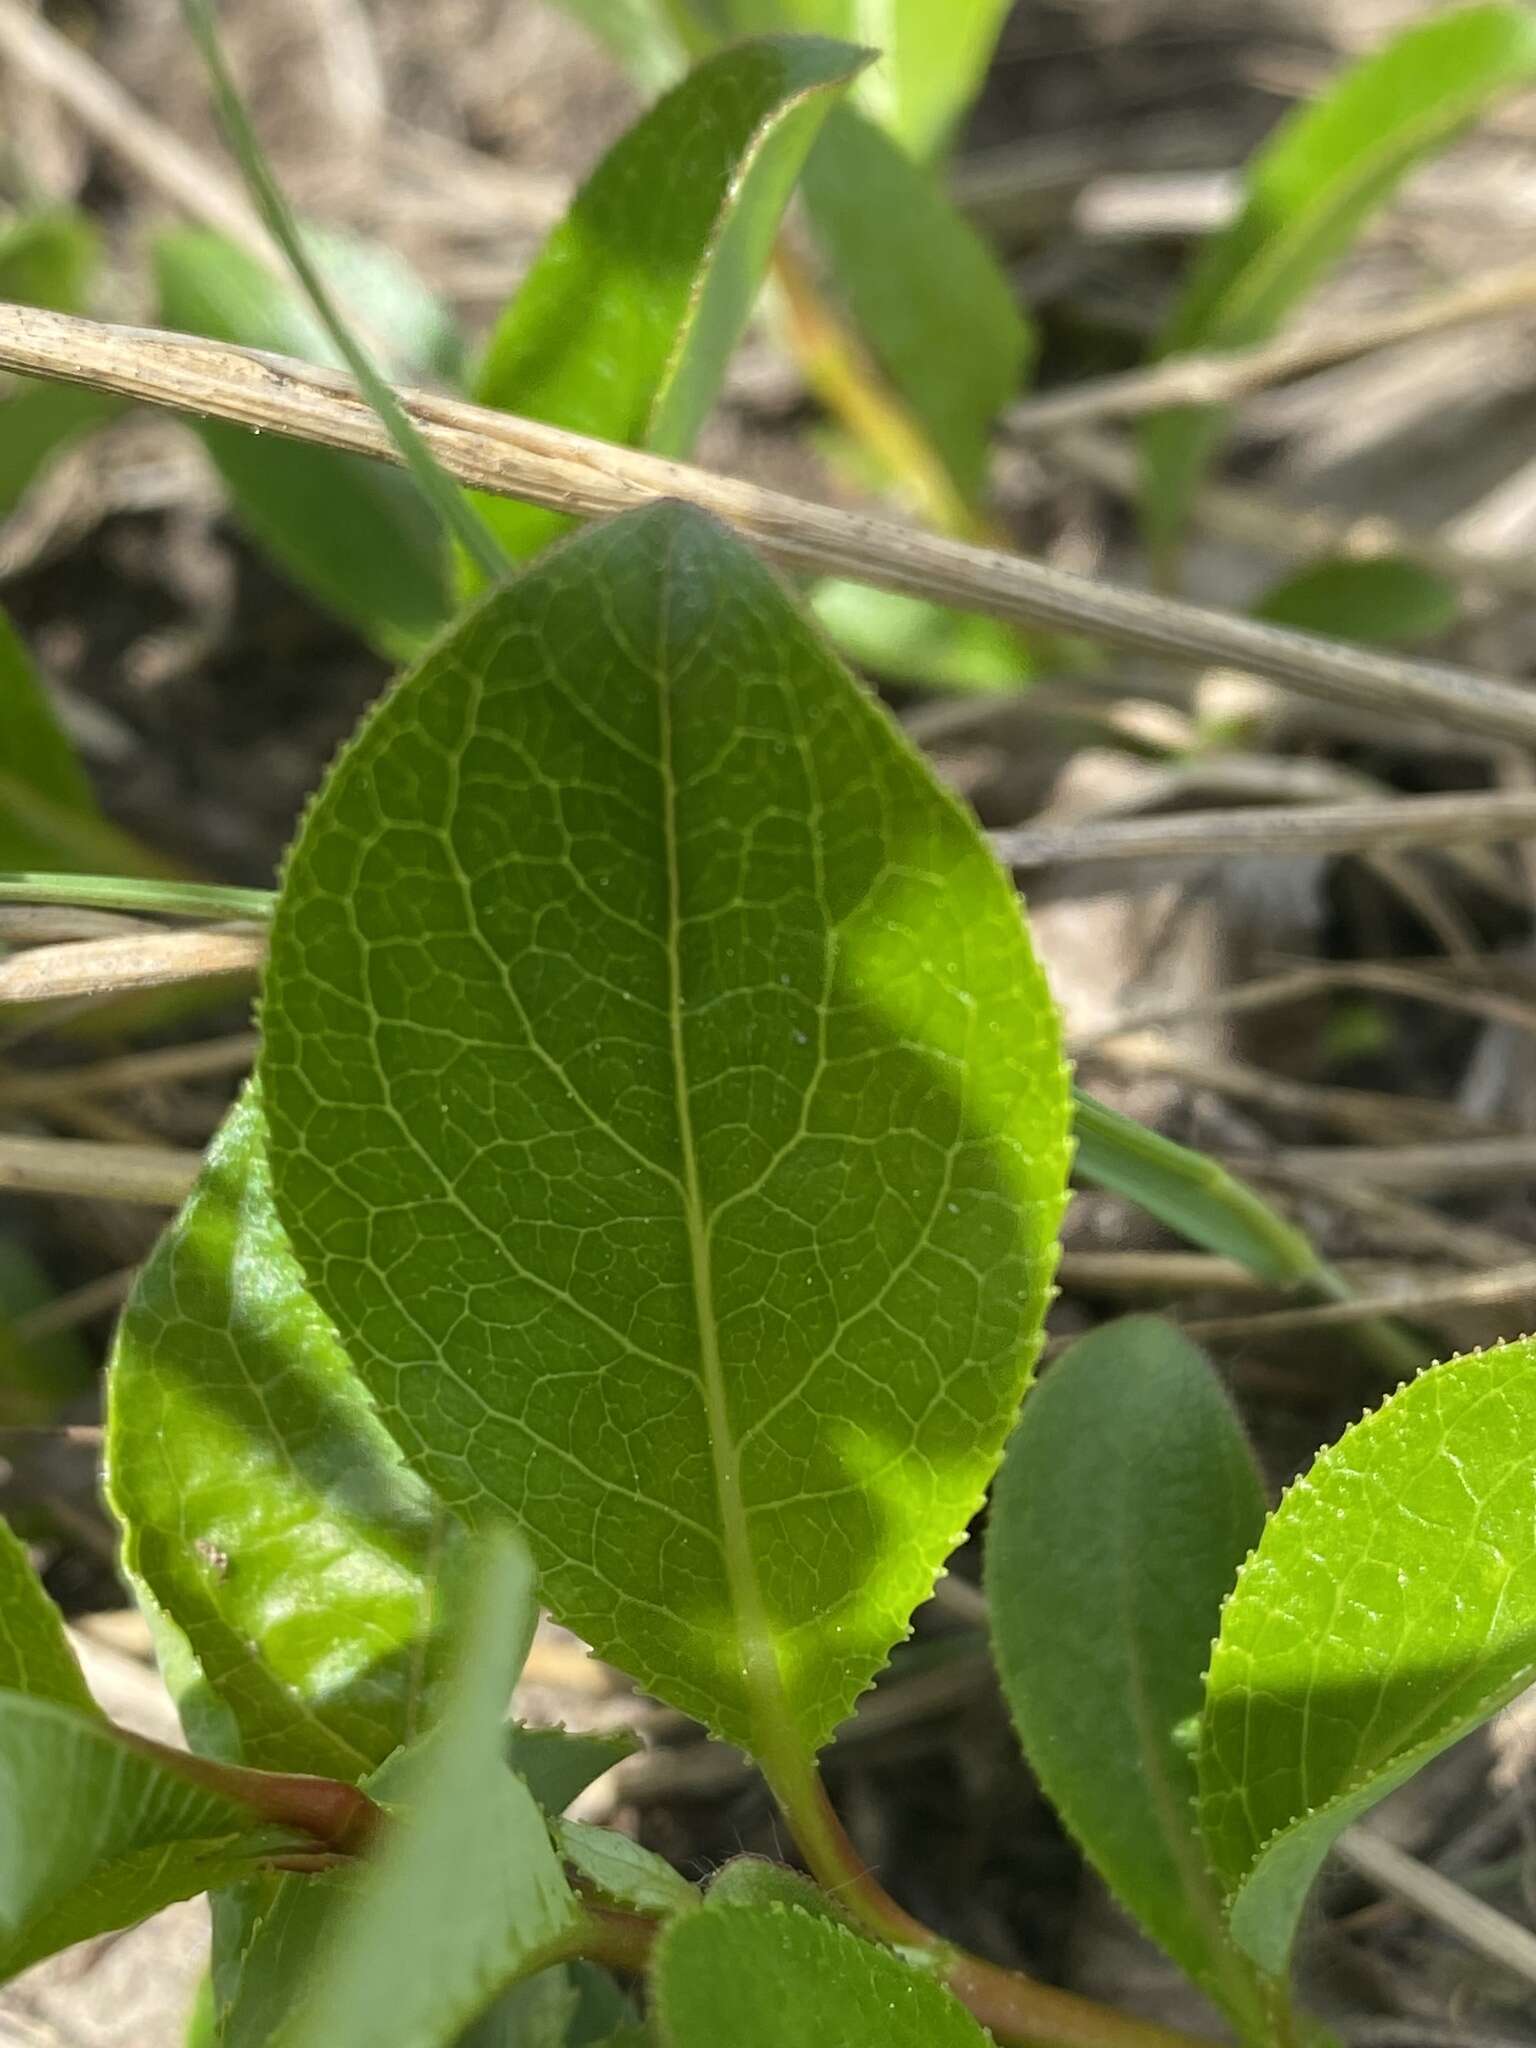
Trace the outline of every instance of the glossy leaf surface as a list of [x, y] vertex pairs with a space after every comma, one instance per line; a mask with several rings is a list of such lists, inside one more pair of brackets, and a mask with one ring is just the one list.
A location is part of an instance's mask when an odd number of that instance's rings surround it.
[[[501, 1761], [501, 1720], [530, 1640], [536, 1612], [532, 1572], [522, 1546], [502, 1532], [480, 1547], [475, 1585], [456, 1633], [455, 1669], [441, 1719], [417, 1748], [390, 1768], [389, 1794], [397, 1816], [367, 1865], [350, 1885], [309, 1909], [325, 1915], [324, 1931], [290, 2013], [269, 2037], [273, 2048], [432, 2048], [451, 2042], [506, 1984], [560, 1949], [577, 1911], [536, 1802]], [[244, 1973], [254, 1988], [280, 1983], [288, 1973], [260, 1952], [260, 1935]]]
[[987, 1542], [987, 1595], [999, 1672], [1026, 1755], [1051, 1802], [1120, 1898], [1193, 1979], [1239, 2011], [1252, 1988], [1225, 1938], [1221, 1896], [1209, 1877], [1196, 1824], [1194, 1757], [1175, 1732], [1196, 1714], [1222, 1604], [1262, 1527], [1264, 1508], [1259, 1476], [1236, 1414], [1207, 1362], [1170, 1324], [1138, 1316], [1109, 1324], [1071, 1346], [1028, 1397], [993, 1491]]
[[0, 1692], [0, 1976], [10, 1976], [40, 1958], [95, 1935], [128, 1926], [167, 1905], [246, 1874], [261, 1855], [293, 1844], [294, 1838], [254, 1823], [245, 1809], [215, 1793], [190, 1785], [157, 1763], [124, 1747], [97, 1716], [45, 1699]]
[[833, 1921], [790, 1906], [723, 1905], [677, 1918], [661, 1938], [652, 1972], [652, 1990], [663, 2043], [674, 2048], [802, 2048], [810, 2041], [836, 2042], [838, 2048], [989, 2048], [990, 2038], [943, 1985], [886, 1948], [875, 1947]]
[[649, 1915], [663, 1916], [699, 1906], [701, 1896], [692, 1884], [657, 1854], [610, 1828], [566, 1820], [555, 1827], [555, 1839], [562, 1856], [587, 1883], [607, 1900]]
[[[566, 218], [545, 245], [494, 334], [474, 387], [479, 402], [608, 439], [673, 455], [686, 454], [707, 412], [760, 285], [779, 220], [813, 137], [834, 100], [865, 61], [864, 52], [822, 39], [769, 38], [742, 44], [705, 61], [624, 135], [585, 183]], [[484, 495], [478, 508], [511, 554], [527, 556], [569, 523], [555, 512]]]
[[[1330, 91], [1283, 122], [1249, 165], [1245, 203], [1235, 222], [1205, 245], [1163, 337], [1160, 353], [1170, 355], [1197, 348], [1236, 348], [1266, 340], [1344, 251], [1368, 218], [1415, 165], [1431, 155], [1500, 96], [1536, 77], [1536, 16], [1526, 6], [1494, 4], [1441, 11], [1408, 27], [1377, 53], [1348, 71]], [[1223, 430], [1223, 409], [1185, 407], [1156, 415], [1142, 425], [1143, 523], [1155, 552], [1165, 553], [1179, 538], [1197, 485]]]
[[981, 1497], [1029, 1372], [1054, 1253], [1065, 1161], [1065, 1096], [1057, 1025], [1011, 888], [971, 823], [806, 625], [777, 581], [725, 530], [690, 508], [660, 505], [581, 535], [491, 599], [377, 711], [318, 799], [290, 861], [274, 924], [263, 1067], [278, 1205], [305, 1271], [407, 1452], [448, 1504], [472, 1518], [508, 1511], [530, 1536], [551, 1609], [604, 1655], [761, 1757], [819, 1746], [881, 1665]]
[[242, 1098], [213, 1145], [197, 1188], [143, 1270], [119, 1327], [109, 1381], [109, 1492], [125, 1533], [125, 1564], [184, 1635], [204, 1683], [232, 1716], [244, 1763], [358, 1779], [419, 1731], [438, 1660], [432, 1632], [449, 1526], [420, 1481], [407, 1470], [328, 1324], [308, 1294], [271, 1205], [263, 1120], [254, 1089]]
[[20, 1540], [5, 1522], [0, 1521], [0, 1692], [17, 1692], [50, 1700], [91, 1714], [97, 1711], [66, 1635], [61, 1615], [41, 1583]]
[[1228, 1895], [1232, 1930], [1252, 1955], [1273, 1972], [1283, 1965], [1307, 1887], [1341, 1827], [1532, 1681], [1536, 1664], [1536, 1341], [1525, 1340], [1429, 1369], [1347, 1432], [1284, 1497], [1227, 1605], [1209, 1675], [1198, 1759], [1200, 1826], [1212, 1867]]
[[[451, 608], [446, 553], [433, 516], [405, 474], [380, 463], [209, 421], [198, 428], [227, 485], [239, 516], [256, 539], [293, 578], [393, 657], [413, 653], [439, 628]], [[160, 317], [169, 327], [334, 366], [337, 352], [305, 303], [253, 258], [215, 233], [192, 229], [162, 237], [154, 250]], [[425, 302], [412, 293], [397, 271], [320, 241], [315, 251], [370, 338], [383, 342], [385, 366], [401, 374], [440, 368], [445, 344]]]

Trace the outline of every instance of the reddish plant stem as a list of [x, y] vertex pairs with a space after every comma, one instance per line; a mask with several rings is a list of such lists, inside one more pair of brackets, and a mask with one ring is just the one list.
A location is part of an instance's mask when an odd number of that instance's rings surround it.
[[1029, 2048], [1211, 2048], [1208, 2041], [1130, 2016], [991, 1963], [948, 1944], [893, 1900], [858, 1854], [831, 1805], [815, 1767], [806, 1767], [796, 1783], [774, 1785], [808, 1865], [823, 1887], [877, 1938], [901, 1947], [922, 1949], [936, 1957], [947, 1986], [1000, 2042], [1029, 2044]]
[[383, 1816], [377, 1804], [357, 1786], [319, 1776], [268, 1772], [227, 1764], [172, 1747], [115, 1726], [114, 1738], [180, 1778], [247, 1807], [256, 1818], [312, 1838], [323, 1852], [345, 1857], [358, 1854], [370, 1844]]

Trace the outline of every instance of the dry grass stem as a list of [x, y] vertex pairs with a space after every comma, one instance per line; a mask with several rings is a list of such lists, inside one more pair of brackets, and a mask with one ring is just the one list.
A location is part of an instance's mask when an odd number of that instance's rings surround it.
[[77, 1196], [175, 1208], [186, 1198], [201, 1166], [201, 1154], [185, 1150], [0, 1134], [0, 1190], [47, 1196]]
[[271, 240], [237, 184], [148, 112], [88, 55], [18, 0], [0, 0], [0, 57], [67, 107], [86, 129], [115, 152], [157, 190], [197, 220], [227, 236], [268, 267], [274, 262]]
[[12, 1328], [14, 1336], [24, 1344], [39, 1342], [73, 1328], [100, 1314], [117, 1309], [127, 1297], [138, 1275], [139, 1267], [129, 1266], [104, 1274], [66, 1293], [15, 1319]]
[[1536, 1933], [1487, 1904], [1371, 1830], [1356, 1826], [1345, 1829], [1335, 1844], [1334, 1853], [1350, 1867], [1501, 1968], [1536, 1985]]
[[1536, 1033], [1536, 1000], [1527, 1002], [1499, 990], [1468, 986], [1464, 978], [1453, 981], [1434, 972], [1431, 964], [1419, 969], [1387, 962], [1359, 961], [1309, 965], [1218, 990], [1196, 1000], [1151, 1004], [1126, 1012], [1113, 1022], [1073, 1038], [1069, 1049], [1077, 1055], [1121, 1036], [1177, 1023], [1222, 1016], [1232, 1016], [1307, 1000], [1336, 989], [1363, 990], [1451, 1008]]
[[254, 1061], [260, 1037], [252, 1031], [186, 1045], [167, 1047], [35, 1074], [0, 1075], [0, 1105], [10, 1109], [43, 1107], [88, 1096], [120, 1093], [245, 1071]]
[[0, 1006], [120, 993], [166, 986], [233, 973], [255, 973], [265, 958], [266, 934], [243, 930], [157, 931], [66, 945], [40, 947], [0, 960]]
[[1493, 1306], [1536, 1297], [1536, 1260], [1528, 1260], [1511, 1267], [1356, 1297], [1351, 1300], [1240, 1315], [1195, 1319], [1182, 1324], [1187, 1334], [1203, 1340], [1253, 1338], [1349, 1325], [1381, 1317], [1407, 1317], [1458, 1308]]
[[1022, 401], [1005, 415], [1004, 426], [1009, 435], [1018, 439], [1107, 420], [1132, 418], [1172, 406], [1229, 403], [1245, 395], [1388, 347], [1462, 325], [1536, 309], [1536, 264], [1519, 263], [1399, 307], [1387, 307], [1373, 317], [1240, 350], [1194, 352]]
[[1018, 871], [1089, 862], [1149, 862], [1170, 859], [1214, 860], [1257, 855], [1338, 854], [1496, 842], [1536, 836], [1536, 793], [1516, 790], [1442, 794], [1299, 806], [1271, 805], [1016, 828], [990, 834], [997, 857]]
[[1273, 1153], [1225, 1157], [1224, 1163], [1252, 1176], [1278, 1172], [1283, 1178], [1297, 1173], [1333, 1182], [1370, 1183], [1396, 1190], [1439, 1191], [1466, 1188], [1477, 1189], [1536, 1176], [1536, 1136], [1522, 1135], [1440, 1143], [1324, 1148], [1286, 1148]]
[[[603, 516], [663, 497], [687, 499], [739, 528], [790, 569], [846, 578], [1023, 624], [1074, 632], [1185, 662], [1245, 668], [1314, 697], [1393, 715], [1429, 718], [1453, 730], [1530, 743], [1536, 739], [1536, 697], [1510, 683], [1444, 665], [1411, 661], [1179, 602], [828, 506], [421, 390], [401, 390], [399, 400], [445, 470], [462, 483], [579, 516]], [[347, 376], [298, 361], [210, 342], [7, 305], [0, 307], [0, 368], [85, 384], [139, 400], [391, 461], [398, 459], [382, 425]]]

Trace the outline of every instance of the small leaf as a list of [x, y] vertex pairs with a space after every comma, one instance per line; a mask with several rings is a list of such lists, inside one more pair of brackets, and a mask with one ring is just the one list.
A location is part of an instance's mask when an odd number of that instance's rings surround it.
[[322, 793], [290, 858], [273, 928], [262, 1071], [278, 1205], [304, 1270], [413, 1463], [467, 1519], [510, 1513], [536, 1548], [550, 1609], [608, 1659], [765, 1760], [819, 1747], [881, 1665], [978, 1503], [1028, 1375], [1052, 1266], [1065, 1160], [1065, 1095], [1057, 1026], [1012, 889], [969, 820], [806, 626], [776, 580], [717, 524], [687, 506], [657, 505], [584, 533], [491, 598], [376, 711]]
[[[102, 819], [89, 783], [28, 652], [6, 615], [0, 610], [0, 869], [59, 871], [151, 871], [159, 864], [137, 843]], [[0, 438], [4, 433], [4, 412], [0, 408]]]
[[842, 106], [830, 116], [806, 163], [802, 183], [813, 233], [827, 262], [833, 294], [844, 305], [876, 364], [937, 453], [961, 497], [975, 502], [984, 490], [992, 423], [1024, 379], [1033, 350], [1032, 333], [1001, 267], [976, 231], [952, 205], [937, 179], [856, 109]]
[[[259, 543], [300, 583], [394, 658], [414, 653], [439, 628], [451, 609], [446, 554], [434, 516], [406, 475], [383, 464], [213, 422], [198, 428], [229, 489], [239, 517]], [[306, 305], [252, 257], [215, 233], [190, 229], [161, 237], [154, 252], [161, 318], [165, 325], [229, 342], [334, 365], [337, 354]], [[399, 373], [433, 368], [444, 343], [419, 302], [381, 255], [337, 257], [335, 240], [322, 240], [315, 250], [328, 274], [390, 278], [357, 307], [362, 320], [392, 348], [385, 360]]]
[[1200, 1709], [1203, 1678], [1225, 1598], [1263, 1525], [1260, 1479], [1236, 1414], [1207, 1362], [1172, 1326], [1147, 1316], [1109, 1324], [1070, 1347], [1028, 1397], [993, 1491], [986, 1550], [988, 1606], [1003, 1686], [1027, 1757], [1052, 1803], [1119, 1897], [1191, 1977], [1238, 2014], [1252, 2014], [1253, 1984], [1226, 1941], [1220, 1895], [1208, 1873], [1194, 1815], [1195, 1758], [1175, 1732]]
[[783, 1904], [836, 1920], [842, 1919], [830, 1897], [808, 1878], [782, 1864], [755, 1855], [741, 1855], [725, 1863], [710, 1882], [706, 1898], [711, 1908], [726, 1905], [770, 1906]]
[[196, 1189], [142, 1272], [120, 1323], [109, 1376], [108, 1443], [109, 1495], [125, 1532], [125, 1564], [182, 1633], [204, 1683], [232, 1716], [240, 1760], [257, 1767], [358, 1778], [418, 1732], [441, 1652], [432, 1639], [447, 1520], [403, 1462], [326, 1320], [307, 1293], [271, 1205], [263, 1120], [255, 1090], [247, 1090], [214, 1143]]
[[582, 1791], [640, 1747], [637, 1738], [626, 1729], [606, 1733], [570, 1732], [563, 1729], [509, 1723], [504, 1732], [504, 1752], [509, 1766], [519, 1775], [549, 1819], [558, 1819]]
[[981, 693], [1020, 692], [1029, 682], [1030, 666], [1019, 635], [996, 620], [951, 610], [904, 594], [829, 579], [816, 584], [810, 600], [812, 610], [845, 658], [881, 677], [941, 689]]
[[1284, 1287], [1327, 1272], [1305, 1235], [1284, 1220], [1253, 1191], [1209, 1157], [1166, 1138], [1078, 1090], [1074, 1099], [1075, 1172], [1089, 1183], [1127, 1198], [1190, 1242], [1239, 1263], [1260, 1278]]
[[[7, 517], [47, 461], [80, 435], [111, 418], [121, 407], [121, 400], [79, 387], [28, 378], [0, 378], [0, 519]], [[82, 312], [99, 262], [99, 236], [89, 221], [79, 214], [60, 209], [36, 214], [17, 222], [0, 236], [0, 300], [66, 312]], [[9, 756], [0, 746], [0, 760]]]
[[[927, 162], [941, 150], [979, 89], [1008, 8], [1007, 0], [944, 0], [780, 0], [672, 0], [688, 9], [714, 36], [723, 37], [781, 29], [866, 41], [879, 51], [878, 59], [858, 85], [856, 97], [864, 111], [918, 161]], [[578, 10], [580, 0], [566, 0]]]
[[1280, 625], [1366, 643], [1405, 644], [1432, 639], [1448, 631], [1460, 616], [1461, 598], [1454, 582], [1400, 557], [1366, 559], [1334, 558], [1316, 562], [1271, 587], [1254, 608], [1255, 616]]
[[1271, 1973], [1283, 1968], [1305, 1892], [1335, 1837], [1347, 1823], [1532, 1682], [1536, 1659], [1536, 1341], [1525, 1340], [1429, 1369], [1324, 1451], [1273, 1514], [1226, 1607], [1209, 1674], [1198, 1758], [1200, 1828], [1239, 1942]]
[[[432, 2048], [452, 2042], [511, 1980], [532, 1972], [567, 1945], [577, 1913], [537, 1805], [500, 1758], [501, 1722], [536, 1616], [532, 1572], [522, 1547], [503, 1532], [481, 1546], [476, 1584], [457, 1634], [456, 1670], [440, 1722], [414, 1750], [390, 1768], [390, 1791], [400, 1810], [366, 1868], [348, 1884], [321, 1886], [319, 1902], [299, 1901], [325, 1923], [290, 2015], [265, 2037], [273, 2048]], [[291, 1972], [275, 1967], [264, 1928], [246, 1961], [252, 1993], [293, 1982]], [[261, 2039], [232, 2014], [229, 2040]], [[304, 1945], [289, 1922], [287, 1952]]]
[[[821, 39], [770, 38], [739, 45], [701, 64], [626, 133], [594, 171], [535, 262], [494, 334], [474, 387], [478, 401], [591, 435], [672, 455], [686, 454], [716, 395], [721, 376], [760, 285], [776, 228], [808, 148], [832, 101], [866, 60], [864, 52]], [[514, 557], [529, 555], [569, 523], [557, 513], [486, 495], [476, 500], [486, 521]]]
[[169, 1904], [246, 1875], [260, 1858], [293, 1847], [293, 1835], [256, 1824], [245, 1807], [184, 1780], [151, 1758], [125, 1747], [98, 1717], [46, 1699], [0, 1692], [0, 1977], [10, 1977], [34, 1961], [96, 1935], [133, 1924]]
[[91, 1715], [98, 1711], [64, 1630], [62, 1617], [41, 1583], [20, 1540], [5, 1522], [0, 1520], [0, 1692], [17, 1692], [50, 1700]]
[[[1158, 350], [1164, 357], [1199, 348], [1236, 348], [1266, 340], [1342, 254], [1365, 222], [1413, 167], [1432, 155], [1500, 96], [1536, 76], [1536, 17], [1526, 6], [1494, 4], [1442, 11], [1409, 26], [1377, 53], [1349, 70], [1328, 93], [1284, 120], [1248, 166], [1246, 203], [1234, 224], [1205, 244]], [[1182, 407], [1152, 416], [1141, 427], [1143, 525], [1154, 553], [1165, 558], [1182, 533], [1195, 491], [1223, 432], [1224, 408]]]
[[610, 1828], [567, 1820], [559, 1822], [554, 1831], [556, 1843], [563, 1857], [587, 1883], [606, 1899], [644, 1914], [660, 1917], [695, 1908], [701, 1903], [697, 1889], [661, 1857]]
[[824, 2041], [842, 2048], [990, 2048], [990, 2038], [941, 1983], [892, 1952], [864, 1941], [833, 1921], [789, 1906], [723, 1905], [675, 1918], [659, 1941], [652, 1976], [654, 2007], [667, 2048], [805, 2048], [806, 2043]]

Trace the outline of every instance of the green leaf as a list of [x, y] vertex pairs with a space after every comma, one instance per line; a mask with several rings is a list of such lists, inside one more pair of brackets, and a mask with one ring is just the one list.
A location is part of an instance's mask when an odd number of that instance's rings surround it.
[[[714, 38], [780, 30], [821, 34], [870, 43], [880, 55], [855, 91], [860, 106], [914, 158], [925, 163], [941, 150], [979, 89], [1008, 8], [1005, 0], [818, 0], [680, 0]], [[579, 0], [567, 0], [583, 13]]]
[[843, 1918], [828, 1895], [806, 1877], [784, 1865], [759, 1856], [741, 1855], [725, 1863], [711, 1880], [706, 1897], [711, 1908], [726, 1905], [772, 1906], [786, 1905], [839, 1921]]
[[[456, 1669], [441, 1719], [431, 1733], [390, 1771], [390, 1790], [400, 1809], [367, 1867], [354, 1879], [297, 1902], [324, 1925], [289, 2016], [263, 2037], [236, 2016], [243, 2001], [261, 1991], [270, 2015], [273, 1989], [293, 1974], [275, 1965], [265, 1928], [252, 1946], [227, 2038], [231, 2042], [264, 2039], [274, 2048], [425, 2048], [450, 2043], [507, 1983], [551, 1960], [569, 1943], [578, 1915], [538, 1806], [501, 1759], [501, 1720], [526, 1651], [536, 1613], [532, 1571], [521, 1545], [500, 1531], [482, 1546], [474, 1591], [457, 1634]], [[305, 1946], [295, 1919], [286, 1924], [288, 1958]]]
[[563, 1819], [554, 1829], [555, 1841], [566, 1862], [604, 1898], [647, 1915], [661, 1917], [697, 1907], [701, 1902], [698, 1889], [661, 1857], [610, 1828]]
[[1271, 587], [1254, 608], [1255, 616], [1280, 625], [1366, 643], [1405, 644], [1436, 638], [1454, 626], [1461, 612], [1461, 595], [1453, 581], [1400, 557], [1367, 559], [1332, 558], [1313, 563]]
[[948, 199], [936, 178], [854, 108], [842, 106], [829, 117], [801, 178], [812, 230], [827, 262], [833, 296], [842, 303], [878, 367], [938, 455], [962, 498], [975, 502], [984, 490], [993, 420], [1023, 382], [1034, 347], [1030, 328], [992, 251]]
[[642, 88], [650, 93], [660, 93], [669, 87], [686, 65], [683, 43], [675, 31], [664, 0], [559, 0], [559, 4], [599, 38]]
[[42, 1586], [22, 1542], [4, 1521], [0, 1521], [0, 1692], [16, 1692], [47, 1699], [91, 1715], [98, 1712], [65, 1632], [61, 1614]]
[[[0, 611], [0, 765], [0, 833], [0, 869], [23, 870], [47, 864], [59, 850], [46, 828], [54, 816], [95, 818], [94, 795], [25, 646], [7, 616]], [[13, 790], [18, 801], [13, 808], [10, 800]]]
[[1324, 1276], [1327, 1270], [1306, 1237], [1273, 1211], [1256, 1193], [1207, 1156], [1168, 1139], [1079, 1090], [1074, 1093], [1075, 1174], [1092, 1184], [1127, 1198], [1193, 1244], [1240, 1263], [1260, 1278], [1282, 1287]]
[[548, 1819], [557, 1819], [580, 1793], [610, 1769], [640, 1748], [637, 1737], [625, 1729], [606, 1733], [578, 1733], [551, 1727], [535, 1727], [510, 1722], [504, 1731], [504, 1752], [507, 1762], [528, 1787]]
[[10, 1977], [36, 1960], [96, 1935], [132, 1924], [169, 1904], [246, 1875], [260, 1857], [293, 1847], [293, 1836], [253, 1822], [247, 1810], [221, 1795], [190, 1784], [158, 1762], [125, 1746], [100, 1719], [49, 1699], [0, 1692], [0, 1977]]
[[1283, 1967], [1305, 1892], [1335, 1837], [1346, 1824], [1530, 1683], [1536, 1668], [1536, 1341], [1524, 1340], [1431, 1368], [1325, 1450], [1274, 1512], [1225, 1609], [1208, 1679], [1198, 1758], [1200, 1828], [1239, 1943], [1272, 1973]]
[[441, 1657], [432, 1631], [448, 1526], [420, 1481], [407, 1471], [330, 1327], [308, 1294], [271, 1205], [263, 1119], [255, 1090], [247, 1090], [216, 1139], [196, 1188], [142, 1272], [120, 1324], [110, 1371], [107, 1445], [110, 1499], [123, 1526], [126, 1567], [183, 1634], [203, 1682], [232, 1716], [243, 1763], [357, 1779], [417, 1733]]
[[[1413, 167], [1435, 153], [1497, 98], [1536, 76], [1536, 16], [1527, 6], [1495, 4], [1442, 11], [1407, 28], [1373, 56], [1349, 70], [1329, 92], [1282, 123], [1248, 166], [1246, 201], [1235, 223], [1205, 245], [1164, 334], [1158, 354], [1168, 356], [1199, 348], [1239, 348], [1266, 340], [1347, 248], [1363, 225]], [[1226, 411], [1216, 407], [1181, 407], [1153, 415], [1141, 427], [1143, 526], [1154, 553], [1165, 558], [1179, 538], [1201, 478], [1223, 433]]]
[[990, 2048], [990, 2038], [938, 1980], [889, 1950], [867, 1943], [833, 1921], [787, 1906], [724, 1905], [675, 1918], [659, 1942], [652, 1972], [653, 2004], [668, 2048], [804, 2048], [807, 2042], [834, 2041], [838, 2048]]
[[817, 583], [810, 597], [811, 609], [845, 658], [882, 677], [948, 690], [989, 693], [1015, 693], [1027, 686], [1031, 668], [1019, 635], [995, 619], [956, 611], [903, 594], [831, 579]]
[[[474, 388], [478, 401], [573, 430], [674, 456], [686, 454], [715, 397], [723, 371], [759, 288], [776, 228], [813, 137], [834, 99], [866, 60], [863, 52], [821, 39], [772, 38], [740, 45], [701, 64], [625, 134], [598, 166], [543, 249], [494, 333]], [[513, 556], [529, 555], [570, 523], [559, 514], [503, 498], [477, 498], [482, 515]]]
[[[106, 421], [121, 408], [121, 400], [85, 389], [28, 378], [0, 379], [0, 518], [7, 517], [49, 458], [86, 431]], [[99, 260], [99, 235], [87, 219], [65, 209], [31, 215], [0, 235], [0, 300], [68, 312], [83, 311]]]
[[83, 309], [100, 261], [100, 236], [87, 217], [63, 208], [37, 213], [15, 222], [0, 237], [0, 296], [9, 302], [66, 311]]
[[858, 34], [884, 53], [861, 86], [859, 97], [864, 108], [919, 162], [928, 162], [944, 149], [981, 87], [1009, 6], [1006, 0], [898, 0], [854, 0]]
[[167, 865], [101, 816], [87, 780], [28, 651], [4, 613], [0, 611], [0, 870], [92, 871], [165, 872]]
[[881, 1665], [981, 1498], [1034, 1357], [1061, 1209], [1066, 1106], [1057, 1025], [1013, 892], [969, 819], [805, 624], [775, 578], [718, 525], [690, 507], [661, 504], [584, 533], [489, 600], [377, 710], [322, 792], [291, 857], [272, 930], [263, 1067], [277, 1201], [302, 1265], [413, 1463], [470, 1520], [508, 1511], [529, 1535], [552, 1611], [611, 1661], [766, 1761], [819, 1747]]
[[993, 1491], [987, 1541], [987, 1595], [999, 1672], [1025, 1753], [1053, 1805], [1123, 1902], [1191, 1977], [1240, 2015], [1253, 2001], [1249, 1975], [1226, 1941], [1221, 1899], [1209, 1876], [1195, 1821], [1194, 1755], [1176, 1732], [1200, 1710], [1203, 1678], [1225, 1598], [1263, 1525], [1264, 1505], [1258, 1472], [1235, 1412], [1207, 1362], [1172, 1326], [1148, 1316], [1108, 1324], [1068, 1349], [1028, 1397]]
[[[451, 609], [446, 554], [434, 516], [406, 475], [383, 464], [213, 422], [198, 428], [229, 489], [241, 522], [290, 575], [394, 658], [415, 653], [440, 626]], [[188, 229], [161, 237], [153, 251], [162, 323], [215, 339], [335, 365], [338, 355], [316, 319], [295, 293], [239, 247], [212, 232]], [[358, 313], [386, 345], [388, 367], [403, 374], [439, 367], [446, 345], [425, 301], [381, 253], [337, 255], [338, 240], [311, 237], [312, 252], [339, 284], [366, 276], [371, 287]]]

